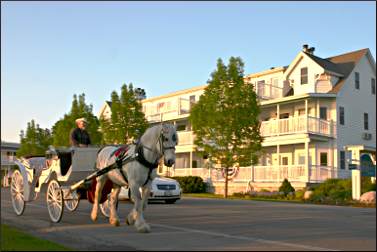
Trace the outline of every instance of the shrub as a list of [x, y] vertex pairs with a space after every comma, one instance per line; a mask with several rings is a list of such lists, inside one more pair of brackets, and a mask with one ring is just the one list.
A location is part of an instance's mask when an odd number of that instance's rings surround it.
[[352, 200], [352, 183], [351, 179], [328, 179], [318, 186], [314, 188], [313, 192], [309, 200], [313, 202], [322, 203], [340, 203]]
[[198, 176], [177, 176], [171, 178], [174, 179], [178, 181], [182, 189], [182, 192], [185, 193], [199, 193], [206, 192], [206, 184], [204, 183], [202, 178]]
[[283, 192], [285, 197], [290, 193], [293, 192], [291, 193], [295, 192], [295, 190], [293, 186], [291, 184], [287, 179], [283, 179], [285, 180], [283, 181], [281, 186], [279, 188], [279, 192]]
[[303, 199], [305, 192], [305, 190], [298, 190], [296, 191], [295, 192], [294, 199], [301, 200]]
[[372, 191], [376, 191], [376, 185], [375, 181], [373, 184], [370, 177], [361, 177], [361, 194], [365, 193], [366, 192]]

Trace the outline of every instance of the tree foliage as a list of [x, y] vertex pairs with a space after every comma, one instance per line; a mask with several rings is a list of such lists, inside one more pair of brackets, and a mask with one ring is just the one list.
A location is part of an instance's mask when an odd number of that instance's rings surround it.
[[90, 136], [92, 144], [100, 144], [102, 136], [98, 130], [99, 126], [99, 121], [93, 113], [93, 105], [87, 105], [85, 101], [85, 94], [83, 93], [77, 98], [77, 94], [74, 94], [71, 109], [69, 113], [65, 114], [63, 118], [56, 122], [52, 128], [53, 136], [53, 146], [70, 146], [70, 133], [71, 129], [76, 127], [75, 119], [85, 117], [88, 122], [86, 129]]
[[230, 57], [228, 66], [225, 66], [222, 60], [218, 58], [217, 65], [217, 69], [213, 72], [206, 88], [198, 103], [193, 107], [189, 118], [192, 124], [193, 130], [196, 135], [195, 144], [206, 153], [225, 168], [237, 166], [248, 166], [257, 162], [258, 158], [258, 152], [261, 148], [261, 143], [262, 139], [259, 130], [260, 124], [258, 118], [260, 111], [257, 101], [257, 97], [251, 85], [244, 83], [244, 75], [243, 70], [244, 64], [240, 58]]
[[46, 150], [47, 150], [48, 146], [52, 144], [52, 135], [49, 129], [44, 129], [40, 128], [38, 124], [37, 125], [33, 119], [30, 123], [28, 121], [26, 131], [21, 130], [20, 139], [20, 147], [17, 152], [18, 157], [22, 156], [33, 155], [44, 155]]
[[125, 84], [121, 87], [120, 97], [116, 91], [111, 92], [111, 118], [108, 119], [103, 117], [100, 118], [100, 123], [103, 136], [103, 143], [108, 144], [124, 144], [128, 143], [132, 140], [140, 137], [148, 127], [148, 123], [142, 110], [142, 106], [138, 98], [139, 97], [145, 97], [145, 91], [141, 96], [140, 89], [134, 89], [131, 82], [129, 85]]

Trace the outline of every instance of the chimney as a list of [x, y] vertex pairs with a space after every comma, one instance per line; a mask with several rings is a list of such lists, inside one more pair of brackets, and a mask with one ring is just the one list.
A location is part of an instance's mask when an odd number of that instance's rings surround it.
[[312, 47], [308, 49], [308, 52], [313, 55], [315, 50], [315, 49], [316, 48]]
[[308, 44], [304, 44], [303, 46], [303, 50], [304, 52], [308, 52], [308, 47], [309, 49]]

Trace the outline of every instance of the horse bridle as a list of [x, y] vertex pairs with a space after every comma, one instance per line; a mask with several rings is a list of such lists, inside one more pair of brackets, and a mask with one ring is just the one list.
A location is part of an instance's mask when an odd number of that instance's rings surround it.
[[163, 131], [164, 130], [161, 130], [160, 135], [157, 140], [155, 144], [151, 147], [146, 146], [141, 143], [140, 142], [141, 148], [144, 148], [152, 152], [153, 153], [155, 153], [153, 149], [154, 146], [157, 146], [158, 142], [160, 147], [160, 152], [156, 154], [158, 154], [158, 156], [155, 162], [155, 163], [163, 156], [165, 151], [169, 149], [174, 149], [175, 151], [175, 145], [165, 147], [163, 143], [164, 137], [165, 137]]

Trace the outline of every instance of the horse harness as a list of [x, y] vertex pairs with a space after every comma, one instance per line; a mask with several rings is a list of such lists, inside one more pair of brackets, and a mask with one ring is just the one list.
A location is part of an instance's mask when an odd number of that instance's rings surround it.
[[[147, 178], [143, 185], [144, 187], [151, 178], [152, 171], [158, 167], [160, 158], [157, 158], [154, 164], [145, 159], [143, 148], [153, 151], [151, 148], [142, 145], [140, 139], [136, 143], [135, 150], [135, 154], [132, 156], [128, 156], [127, 153], [130, 147], [130, 145], [121, 146], [114, 151], [110, 156], [111, 157], [115, 154], [116, 158], [115, 164], [113, 164], [101, 170], [107, 169], [105, 173], [111, 169], [118, 168], [124, 180], [128, 183], [127, 175], [122, 171], [122, 166], [133, 161], [137, 161], [149, 169]], [[162, 141], [163, 134], [161, 134], [157, 141], [161, 142], [160, 143], [160, 150], [163, 152], [168, 149], [175, 149], [175, 146], [164, 147]], [[113, 166], [116, 165], [116, 167]]]

